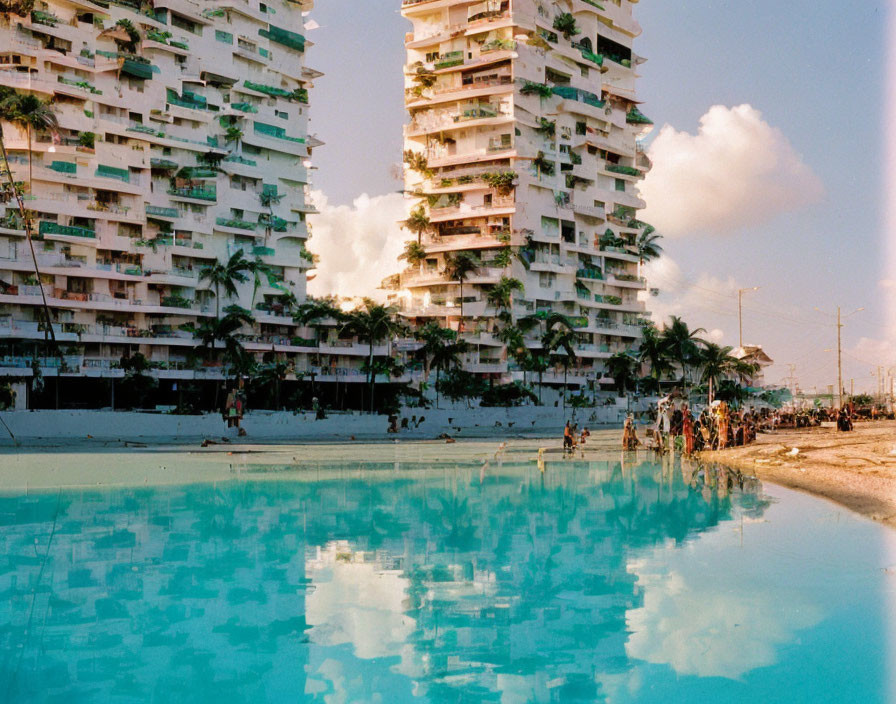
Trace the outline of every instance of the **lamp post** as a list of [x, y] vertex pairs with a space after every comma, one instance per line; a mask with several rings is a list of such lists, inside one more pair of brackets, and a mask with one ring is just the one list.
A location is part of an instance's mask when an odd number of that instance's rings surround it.
[[739, 329], [739, 345], [742, 350], [743, 348], [742, 319], [742, 293], [757, 290], [761, 287], [755, 286], [757, 287], [742, 288], [738, 290], [738, 307]]

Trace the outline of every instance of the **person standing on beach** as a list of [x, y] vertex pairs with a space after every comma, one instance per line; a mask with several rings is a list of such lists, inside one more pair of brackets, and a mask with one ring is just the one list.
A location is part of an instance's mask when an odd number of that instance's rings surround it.
[[683, 403], [681, 408], [682, 422], [682, 433], [684, 437], [684, 454], [689, 455], [693, 454], [695, 450], [695, 441], [694, 420], [691, 414], [687, 403]]
[[573, 444], [572, 431], [570, 421], [567, 421], [564, 429], [563, 442], [563, 447], [565, 452], [571, 452], [573, 448]]

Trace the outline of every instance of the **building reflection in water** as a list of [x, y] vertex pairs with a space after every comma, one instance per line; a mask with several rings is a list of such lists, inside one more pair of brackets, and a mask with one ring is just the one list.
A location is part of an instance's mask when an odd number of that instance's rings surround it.
[[[667, 612], [684, 622], [694, 606], [730, 614], [730, 606], [709, 588], [694, 589], [683, 561], [670, 571], [663, 566], [669, 555], [723, 524], [760, 517], [769, 505], [758, 485], [739, 486], [714, 472], [670, 463], [644, 463], [625, 455], [621, 462], [549, 461], [543, 474], [533, 464], [402, 466], [358, 467], [320, 466], [314, 480], [266, 481], [0, 497], [0, 690], [3, 701], [40, 701], [57, 695], [67, 701], [245, 701], [376, 701], [411, 701], [600, 701], [616, 686], [633, 687], [630, 677], [637, 660], [665, 665], [683, 674], [714, 675], [729, 665], [722, 659], [704, 665], [658, 623]], [[766, 665], [792, 630], [812, 625], [814, 613], [765, 639], [753, 628], [741, 645], [762, 652], [745, 666]], [[760, 601], [740, 603], [744, 621], [768, 605]], [[699, 623], [688, 630], [676, 623], [674, 632], [706, 638]]]

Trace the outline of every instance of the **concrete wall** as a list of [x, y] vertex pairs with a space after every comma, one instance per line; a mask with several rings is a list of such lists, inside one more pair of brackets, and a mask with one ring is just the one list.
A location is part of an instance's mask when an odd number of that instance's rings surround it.
[[[129, 441], [163, 443], [196, 441], [206, 438], [236, 437], [235, 431], [227, 429], [220, 415], [182, 416], [153, 413], [99, 411], [46, 410], [0, 413], [0, 446], [14, 445], [10, 432], [20, 444], [51, 444], [99, 441], [125, 442]], [[402, 430], [397, 437], [411, 439], [432, 439], [443, 433], [456, 437], [498, 437], [523, 434], [560, 437], [566, 420], [573, 419], [581, 426], [616, 425], [622, 423], [625, 409], [613, 406], [593, 409], [563, 409], [559, 407], [485, 408], [438, 410], [407, 409], [402, 416], [423, 416], [426, 420], [417, 427]], [[247, 432], [246, 442], [260, 441], [305, 442], [346, 439], [388, 439], [396, 436], [387, 434], [387, 417], [348, 413], [331, 413], [325, 420], [316, 420], [313, 414], [253, 411], [244, 418], [243, 425]]]

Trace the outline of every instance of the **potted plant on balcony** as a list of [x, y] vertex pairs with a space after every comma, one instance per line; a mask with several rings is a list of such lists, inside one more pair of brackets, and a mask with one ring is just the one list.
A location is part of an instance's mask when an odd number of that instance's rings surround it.
[[579, 29], [575, 18], [571, 13], [565, 12], [566, 13], [561, 13], [555, 17], [552, 27], [563, 35], [568, 41], [573, 36], [580, 34], [580, 29]]

